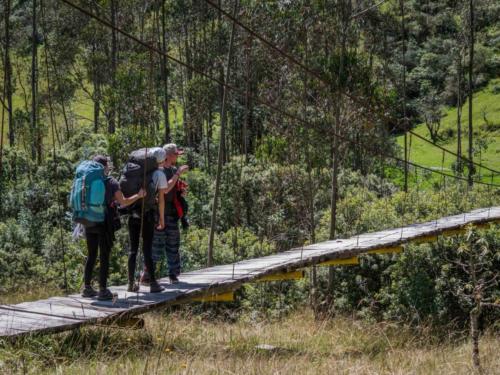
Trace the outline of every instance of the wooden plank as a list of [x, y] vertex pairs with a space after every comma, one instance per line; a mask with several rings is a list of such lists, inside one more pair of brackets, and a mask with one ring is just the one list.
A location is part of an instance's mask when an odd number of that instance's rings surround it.
[[73, 328], [85, 321], [79, 320], [67, 319], [37, 314], [37, 313], [8, 310], [7, 311], [5, 306], [2, 306], [2, 315], [0, 315], [0, 331], [3, 336], [9, 336], [27, 333], [35, 333], [45, 331], [49, 332], [51, 330], [57, 327]]

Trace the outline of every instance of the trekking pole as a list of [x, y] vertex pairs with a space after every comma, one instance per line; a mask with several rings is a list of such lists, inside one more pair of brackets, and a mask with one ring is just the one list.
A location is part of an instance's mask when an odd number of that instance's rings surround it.
[[[140, 253], [136, 260], [136, 269], [138, 269], [137, 264], [138, 260], [143, 256], [141, 249], [144, 245], [144, 240], [143, 236], [144, 224], [145, 201], [145, 197], [142, 198], [141, 211], [140, 231], [139, 234], [139, 242], [137, 251]], [[143, 182], [142, 187], [146, 193], [146, 167], [148, 152], [148, 147], [145, 147], [144, 161]], [[138, 284], [140, 287], [140, 276], [141, 272], [139, 269], [138, 274]], [[139, 288], [136, 293], [138, 299]], [[138, 264], [142, 264], [144, 269], [143, 261]], [[148, 270], [149, 274], [153, 270]], [[142, 238], [142, 244], [140, 243]]]

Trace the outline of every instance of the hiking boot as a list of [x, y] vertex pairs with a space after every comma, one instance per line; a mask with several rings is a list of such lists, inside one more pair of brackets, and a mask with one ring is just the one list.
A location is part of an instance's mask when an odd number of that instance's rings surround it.
[[129, 292], [138, 292], [140, 290], [140, 286], [138, 284], [134, 283], [129, 283], [127, 290]]
[[173, 275], [170, 275], [169, 278], [171, 284], [175, 284], [179, 283], [179, 278], [178, 280], [177, 276]]
[[158, 293], [164, 290], [164, 289], [158, 282], [154, 281], [150, 283], [150, 293]]
[[104, 289], [99, 291], [97, 299], [101, 301], [108, 300], [112, 300], [117, 297], [117, 294], [112, 292], [108, 289]]
[[145, 286], [149, 286], [150, 284], [150, 278], [148, 273], [143, 271], [141, 273], [140, 280], [140, 284]]
[[90, 286], [85, 286], [83, 290], [82, 291], [82, 297], [87, 298], [92, 298], [98, 295], [98, 292]]

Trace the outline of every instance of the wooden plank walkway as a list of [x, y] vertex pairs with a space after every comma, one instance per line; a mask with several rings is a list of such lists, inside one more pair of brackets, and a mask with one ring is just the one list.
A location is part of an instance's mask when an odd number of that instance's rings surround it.
[[126, 292], [126, 286], [110, 287], [111, 290], [118, 293], [118, 298], [114, 301], [100, 301], [83, 298], [79, 295], [73, 295], [11, 305], [0, 305], [0, 337], [15, 336], [39, 333], [50, 333], [70, 330], [84, 325], [109, 322], [113, 320], [135, 315], [170, 305], [186, 303], [196, 296], [205, 296], [235, 290], [242, 284], [270, 274], [298, 269], [334, 259], [345, 259], [375, 250], [400, 245], [421, 239], [430, 241], [435, 240], [434, 236], [444, 234], [454, 234], [468, 224], [473, 224], [478, 226], [500, 221], [500, 207], [489, 207], [424, 223], [364, 234], [350, 238], [333, 240], [297, 248], [277, 254], [203, 269], [181, 274], [179, 284], [170, 285], [167, 279], [161, 279], [160, 283], [167, 287], [164, 292], [156, 294], [147, 293], [148, 288], [142, 287], [139, 293]]

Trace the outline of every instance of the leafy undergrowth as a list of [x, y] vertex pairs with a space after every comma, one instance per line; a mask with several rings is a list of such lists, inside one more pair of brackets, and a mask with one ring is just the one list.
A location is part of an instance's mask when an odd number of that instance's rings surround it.
[[[235, 323], [219, 320], [215, 321], [184, 309], [166, 314], [152, 313], [145, 316], [146, 329], [113, 329], [102, 327], [95, 327], [49, 337], [27, 338], [13, 344], [3, 344], [0, 348], [0, 369], [2, 373], [115, 374], [163, 374], [167, 373], [206, 374], [394, 374], [470, 374], [470, 342], [461, 336], [448, 337], [432, 330], [421, 330], [417, 333], [400, 325], [385, 323], [372, 323], [341, 317], [323, 320], [315, 320], [311, 312], [305, 309], [294, 313], [283, 319], [274, 321], [253, 321], [242, 319]], [[496, 354], [500, 337], [486, 333], [481, 342], [482, 358], [485, 368], [493, 373], [500, 365], [500, 359]], [[265, 343], [268, 347], [258, 348]]]

